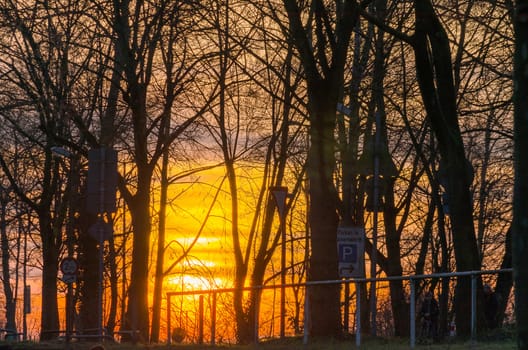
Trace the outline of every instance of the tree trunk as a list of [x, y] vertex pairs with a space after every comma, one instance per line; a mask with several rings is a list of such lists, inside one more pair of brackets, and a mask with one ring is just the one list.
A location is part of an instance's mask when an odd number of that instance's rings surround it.
[[515, 174], [512, 240], [512, 246], [515, 289], [515, 311], [517, 327], [517, 341], [519, 349], [528, 349], [528, 226], [525, 222], [528, 222], [528, 158], [526, 154], [528, 147], [528, 93], [528, 49], [528, 0], [516, 0], [514, 23], [515, 36], [514, 75], [514, 139], [515, 143], [514, 148]]
[[[237, 341], [241, 344], [245, 344], [253, 340], [251, 337], [253, 331], [248, 328], [249, 324], [246, 311], [244, 307], [244, 288], [247, 275], [248, 267], [247, 263], [244, 259], [242, 252], [238, 220], [238, 194], [236, 176], [233, 161], [225, 153], [226, 165], [226, 170], [229, 187], [232, 214], [231, 233], [234, 245], [235, 267], [234, 288], [233, 299], [237, 329]], [[227, 144], [224, 144], [224, 151], [228, 151]], [[225, 133], [225, 125], [222, 124], [222, 129]], [[226, 137], [222, 138], [227, 141]]]
[[[110, 296], [108, 316], [105, 328], [108, 334], [113, 334], [115, 330], [118, 304], [118, 275], [117, 270], [116, 255], [115, 242], [113, 237], [109, 238], [108, 251], [108, 261], [106, 265], [108, 269], [110, 289]], [[112, 226], [115, 223], [111, 220]]]
[[[375, 40], [375, 53], [372, 89], [372, 99], [374, 108], [379, 116], [376, 121], [376, 131], [381, 141], [375, 146], [377, 154], [384, 154], [379, 160], [384, 171], [392, 170], [392, 157], [388, 149], [388, 140], [386, 126], [386, 118], [384, 94], [384, 80], [386, 72], [386, 65], [385, 58], [388, 54], [385, 47], [384, 30], [378, 29]], [[384, 196], [385, 202], [383, 210], [387, 257], [387, 264], [385, 273], [389, 276], [402, 276], [403, 270], [401, 263], [400, 234], [396, 226], [397, 215], [394, 203], [394, 181], [392, 177], [398, 174], [390, 174], [381, 172], [380, 179], [385, 186], [380, 185], [380, 191], [384, 188], [384, 193], [379, 193]], [[393, 280], [389, 282], [390, 298], [396, 336], [409, 336], [409, 308], [407, 303], [402, 280]], [[374, 2], [377, 17], [384, 22], [387, 16], [387, 0], [378, 0]], [[374, 209], [379, 211], [381, 208]]]
[[[388, 268], [386, 272], [387, 276], [402, 276], [403, 269], [401, 263], [400, 234], [396, 227], [396, 215], [394, 203], [394, 180], [386, 180], [385, 197], [384, 219], [386, 235], [387, 255]], [[406, 299], [403, 283], [404, 282], [400, 280], [389, 281], [390, 299], [394, 322], [395, 336], [404, 337], [409, 335], [409, 305]]]
[[[358, 20], [357, 1], [346, 1], [334, 8], [327, 7], [322, 3], [317, 2], [316, 10], [307, 17], [315, 16], [314, 23], [329, 23], [335, 21], [335, 29], [324, 26], [316, 26], [315, 31], [309, 24], [305, 29], [301, 15], [305, 8], [301, 8], [298, 1], [283, 0], [287, 12], [292, 40], [299, 53], [306, 77], [308, 92], [308, 109], [310, 124], [309, 130], [310, 142], [308, 153], [309, 209], [308, 218], [311, 236], [311, 253], [307, 279], [311, 281], [335, 280], [338, 276], [337, 265], [337, 230], [339, 219], [337, 212], [338, 204], [338, 196], [334, 183], [334, 172], [336, 164], [335, 152], [336, 108], [338, 100], [342, 95], [344, 68], [349, 47], [351, 34]], [[341, 335], [340, 300], [339, 285], [308, 287], [310, 307], [310, 334], [315, 337], [330, 336]], [[316, 54], [327, 50], [330, 57]], [[314, 41], [319, 43], [318, 51], [314, 49]], [[334, 42], [329, 44], [328, 37]], [[327, 16], [336, 16], [331, 20]], [[310, 38], [315, 38], [313, 43]]]
[[[430, 1], [419, 0], [415, 2], [416, 18], [416, 28], [414, 40], [414, 46], [418, 80], [424, 104], [433, 130], [438, 141], [442, 164], [446, 177], [446, 192], [449, 199], [449, 203], [453, 240], [457, 271], [471, 271], [480, 269], [480, 262], [473, 223], [471, 194], [469, 188], [471, 181], [458, 122], [449, 42], [441, 23], [437, 17]], [[471, 299], [471, 282], [469, 277], [458, 278], [455, 293], [455, 310], [456, 316], [457, 334], [467, 337], [470, 333]]]
[[79, 280], [80, 308], [79, 312], [80, 318], [79, 330], [86, 334], [97, 334], [98, 330], [98, 291], [99, 269], [99, 260], [98, 255], [97, 242], [88, 232], [91, 225], [95, 224], [96, 220], [95, 215], [87, 213], [84, 206], [81, 206], [79, 221], [79, 264], [81, 272]]
[[[321, 94], [315, 95], [315, 91], [329, 91], [333, 89], [324, 81], [320, 81], [313, 89], [310, 135], [311, 142], [308, 155], [308, 173], [310, 201], [309, 217], [312, 251], [308, 273], [308, 281], [315, 281], [334, 280], [338, 279], [337, 234], [337, 230], [339, 219], [337, 213], [337, 194], [334, 187], [333, 178], [335, 166], [335, 158], [334, 154], [335, 144], [334, 135], [336, 110], [335, 112], [336, 98], [328, 94]], [[339, 336], [341, 331], [340, 306], [340, 285], [335, 285], [318, 286], [310, 286], [308, 292], [311, 312], [310, 326], [311, 324], [310, 334], [315, 337], [322, 336]]]
[[[121, 59], [125, 69], [127, 91], [125, 99], [130, 107], [134, 139], [134, 160], [137, 171], [136, 191], [134, 196], [127, 192], [126, 196], [132, 220], [133, 234], [131, 271], [126, 318], [123, 322], [123, 330], [138, 332], [139, 341], [149, 341], [149, 319], [148, 300], [149, 282], [148, 278], [151, 228], [151, 198], [150, 194], [153, 171], [156, 159], [149, 160], [149, 140], [150, 132], [148, 124], [149, 117], [147, 106], [147, 84], [142, 81], [143, 77], [136, 73], [138, 63], [130, 55], [137, 54], [129, 47], [130, 33], [125, 24], [118, 32], [117, 56]], [[128, 25], [127, 10], [123, 10], [120, 20]], [[125, 335], [124, 340], [130, 340]]]
[[41, 326], [41, 333], [40, 337], [41, 341], [56, 339], [59, 328], [58, 306], [57, 299], [57, 286], [58, 266], [59, 250], [56, 243], [56, 234], [52, 228], [50, 222], [49, 212], [46, 208], [45, 212], [39, 212], [39, 218], [42, 246], [42, 257], [43, 261], [42, 272], [42, 303]]
[[144, 174], [145, 170], [138, 167], [138, 191], [134, 197], [133, 202], [129, 206], [131, 212], [133, 231], [133, 241], [132, 262], [130, 284], [128, 293], [129, 297], [127, 308], [126, 318], [123, 323], [123, 329], [130, 331], [139, 332], [139, 337], [141, 341], [148, 341], [149, 337], [148, 285], [149, 258], [150, 246], [150, 175]]
[[[509, 272], [504, 273], [500, 273], [497, 278], [496, 284], [494, 289], [498, 298], [498, 319], [497, 323], [500, 327], [503, 323], [506, 309], [508, 305], [508, 302], [512, 287], [513, 287], [513, 274]], [[511, 226], [506, 233], [505, 246], [505, 250], [500, 268], [503, 269], [508, 269], [512, 267], [512, 244], [511, 240], [512, 232]]]
[[[10, 251], [6, 220], [7, 202], [6, 197], [8, 194], [7, 190], [0, 186], [0, 194], [1, 198], [0, 209], [0, 220], [1, 224], [0, 231], [0, 236], [2, 259], [2, 281], [5, 298], [5, 314], [6, 320], [5, 329], [9, 332], [17, 333], [16, 318], [16, 302], [13, 296], [13, 291], [11, 287], [10, 266]], [[10, 334], [6, 333], [6, 339], [9, 339]], [[19, 246], [17, 250], [21, 250]]]
[[168, 173], [169, 153], [167, 148], [162, 157], [161, 174], [161, 180], [158, 229], [158, 234], [156, 259], [153, 294], [152, 311], [151, 342], [155, 343], [159, 342], [159, 338], [161, 314], [161, 305], [163, 297], [162, 292], [163, 292], [164, 270], [165, 239], [166, 219], [166, 214], [168, 185]]

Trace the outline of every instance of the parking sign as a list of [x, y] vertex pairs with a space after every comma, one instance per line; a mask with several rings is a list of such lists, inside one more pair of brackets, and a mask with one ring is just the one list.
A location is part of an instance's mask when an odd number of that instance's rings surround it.
[[337, 245], [339, 262], [338, 266], [339, 270], [339, 276], [342, 278], [360, 278], [364, 277], [364, 241], [365, 231], [363, 227], [339, 227], [337, 233]]

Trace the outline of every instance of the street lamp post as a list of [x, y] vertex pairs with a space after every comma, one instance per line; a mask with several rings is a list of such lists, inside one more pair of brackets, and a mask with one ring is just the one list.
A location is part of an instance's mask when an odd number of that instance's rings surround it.
[[286, 227], [285, 223], [286, 209], [286, 200], [288, 193], [288, 188], [283, 186], [274, 186], [269, 189], [274, 198], [277, 209], [279, 214], [280, 222], [281, 246], [281, 288], [280, 311], [280, 338], [285, 338], [285, 296], [286, 274]]

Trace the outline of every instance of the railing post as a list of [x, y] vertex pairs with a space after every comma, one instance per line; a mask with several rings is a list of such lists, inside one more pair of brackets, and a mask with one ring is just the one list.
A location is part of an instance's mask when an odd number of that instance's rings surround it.
[[355, 315], [356, 331], [355, 337], [356, 341], [356, 346], [359, 347], [361, 343], [361, 293], [360, 282], [356, 281], [355, 283], [356, 295], [356, 311]]
[[167, 343], [170, 345], [172, 341], [171, 332], [172, 331], [171, 326], [171, 295], [169, 294], [167, 294], [167, 299], [166, 297], [167, 303]]
[[413, 348], [415, 347], [416, 333], [416, 328], [415, 317], [416, 311], [415, 306], [416, 308], [415, 299], [416, 301], [415, 290], [415, 286], [414, 279], [410, 277], [410, 316], [410, 347]]
[[349, 333], [349, 301], [350, 287], [348, 279], [347, 281], [343, 282], [345, 283], [344, 290], [344, 301], [343, 320], [343, 326], [345, 333]]
[[477, 288], [477, 276], [473, 273], [471, 276], [471, 341], [473, 344], [476, 340], [476, 331], [477, 333], [476, 324], [477, 301], [477, 294], [476, 296]]
[[254, 325], [255, 323], [254, 330], [254, 343], [257, 344], [259, 343], [259, 321], [260, 303], [260, 299], [261, 293], [264, 291], [261, 289], [257, 290], [255, 290], [255, 295], [254, 316]]
[[202, 293], [200, 296], [199, 294], [199, 335], [198, 342], [200, 345], [203, 344], [204, 332], [204, 297]]
[[212, 295], [211, 324], [211, 345], [215, 346], [216, 342], [215, 340], [216, 338], [216, 313], [217, 293], [213, 291]]
[[309, 285], [305, 283], [305, 293], [304, 314], [304, 318], [303, 339], [303, 343], [304, 345], [308, 344], [309, 333], [310, 323], [310, 313], [309, 292]]

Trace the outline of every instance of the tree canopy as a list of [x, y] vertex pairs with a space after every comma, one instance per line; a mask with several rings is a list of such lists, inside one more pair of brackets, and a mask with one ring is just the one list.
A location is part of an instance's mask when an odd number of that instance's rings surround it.
[[[499, 294], [502, 322], [514, 279], [518, 301], [523, 299], [523, 204], [524, 100], [523, 79], [526, 5], [524, 1], [396, 1], [384, 0], [304, 1], [234, 0], [208, 1], [0, 0], [0, 109], [1, 249], [7, 328], [18, 329], [16, 314], [22, 305], [17, 300], [20, 270], [37, 269], [41, 277], [42, 305], [39, 332], [41, 339], [55, 338], [65, 316], [59, 301], [64, 286], [59, 269], [63, 257], [75, 257], [81, 264], [73, 295], [76, 331], [96, 329], [158, 343], [166, 333], [163, 312], [168, 278], [191, 271], [213, 281], [216, 273], [190, 261], [200, 258], [199, 239], [219, 238], [231, 255], [228, 287], [234, 287], [229, 311], [239, 344], [257, 339], [265, 292], [259, 287], [287, 283], [297, 286], [282, 294], [277, 328], [283, 337], [286, 327], [297, 334], [307, 327], [312, 337], [339, 337], [350, 330], [343, 328], [345, 289], [317, 282], [340, 279], [336, 232], [341, 228], [360, 227], [364, 232], [367, 277], [489, 270], [512, 267], [517, 268], [513, 278], [503, 275], [478, 277], [478, 303], [482, 305], [482, 284], [491, 282]], [[379, 284], [361, 285], [361, 330], [375, 334], [387, 331], [397, 336], [409, 335], [409, 285], [398, 279], [388, 283], [386, 307], [391, 313], [390, 328], [380, 325]], [[94, 213], [86, 207], [88, 151], [107, 148], [117, 150], [117, 210]], [[417, 289], [439, 292], [439, 325], [444, 331], [455, 315], [459, 335], [470, 335], [471, 279], [459, 277], [456, 281], [433, 279], [420, 282]], [[102, 222], [114, 231], [102, 245], [92, 238], [93, 226]], [[271, 190], [286, 189], [284, 203], [279, 208]], [[92, 312], [104, 298], [104, 313], [97, 318]], [[191, 193], [202, 202], [197, 211], [186, 195]], [[516, 302], [518, 320], [523, 318], [524, 303]], [[99, 280], [97, 269], [102, 268], [108, 283]], [[104, 294], [98, 300], [92, 292], [100, 286]], [[306, 282], [314, 284], [304, 290], [296, 284]], [[301, 312], [307, 304], [310, 312], [305, 320]], [[484, 328], [483, 313], [479, 311], [479, 327]]]

